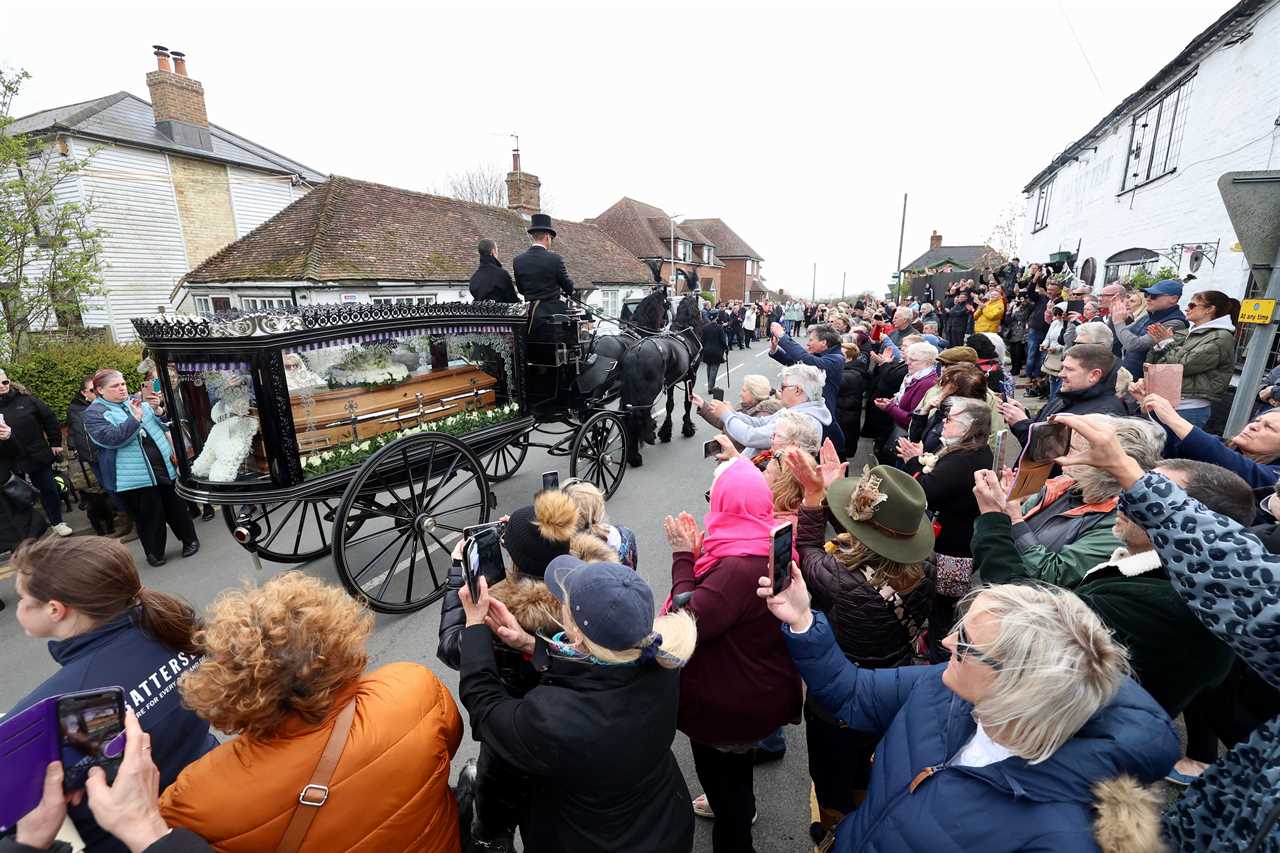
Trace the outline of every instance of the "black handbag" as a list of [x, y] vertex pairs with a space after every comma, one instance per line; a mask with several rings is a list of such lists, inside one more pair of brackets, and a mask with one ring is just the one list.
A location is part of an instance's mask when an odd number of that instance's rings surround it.
[[40, 500], [40, 494], [28, 481], [14, 473], [0, 488], [0, 493], [17, 508], [31, 508]]

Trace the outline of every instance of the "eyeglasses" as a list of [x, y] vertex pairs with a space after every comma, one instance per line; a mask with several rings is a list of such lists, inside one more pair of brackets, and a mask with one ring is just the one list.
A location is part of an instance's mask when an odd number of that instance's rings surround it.
[[998, 672], [1002, 669], [1002, 663], [987, 656], [983, 653], [970, 641], [965, 629], [963, 622], [959, 622], [952, 633], [956, 635], [956, 645], [952, 658], [969, 658], [985, 664]]
[[1208, 306], [1205, 303], [1194, 301], [1188, 302], [1188, 308], [1203, 308]]
[[10, 380], [6, 379], [0, 379], [0, 386], [8, 386], [11, 384]]

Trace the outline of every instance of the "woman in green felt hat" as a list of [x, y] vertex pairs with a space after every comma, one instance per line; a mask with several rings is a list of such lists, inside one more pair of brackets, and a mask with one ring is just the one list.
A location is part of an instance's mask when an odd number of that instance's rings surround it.
[[[841, 650], [849, 660], [862, 667], [881, 668], [909, 665], [921, 659], [917, 651], [928, 619], [932, 585], [925, 571], [925, 560], [934, 550], [934, 529], [925, 514], [926, 496], [920, 484], [902, 471], [883, 465], [864, 470], [861, 478], [844, 478], [845, 465], [828, 439], [816, 465], [808, 454], [790, 451], [785, 462], [805, 492], [797, 517], [796, 542], [802, 575], [812, 595], [814, 608], [826, 614]], [[877, 737], [844, 727], [816, 702], [807, 700], [804, 709], [810, 771], [820, 811], [820, 822], [813, 827], [816, 843], [863, 800]], [[823, 540], [829, 517], [841, 532], [830, 543]]]

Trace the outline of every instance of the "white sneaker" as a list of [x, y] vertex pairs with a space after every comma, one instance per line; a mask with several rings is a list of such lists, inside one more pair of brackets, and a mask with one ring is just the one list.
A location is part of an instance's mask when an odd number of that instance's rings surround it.
[[64, 522], [52, 526], [51, 530], [61, 537], [71, 536], [73, 533], [73, 529]]

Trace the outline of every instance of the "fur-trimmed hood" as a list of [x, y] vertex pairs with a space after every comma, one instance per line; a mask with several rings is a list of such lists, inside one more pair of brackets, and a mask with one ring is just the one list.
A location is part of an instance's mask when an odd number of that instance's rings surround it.
[[[508, 568], [507, 579], [496, 584], [490, 590], [491, 596], [504, 604], [525, 630], [535, 634], [541, 633], [549, 636], [560, 631], [560, 603], [551, 593], [542, 579], [523, 574]], [[603, 562], [620, 562], [617, 553], [591, 533], [577, 533], [570, 538], [570, 554], [588, 563]]]
[[1168, 849], [1161, 837], [1160, 815], [1162, 803], [1157, 794], [1126, 775], [1098, 782], [1091, 789], [1095, 799], [1094, 836], [1103, 853], [1159, 853]]

